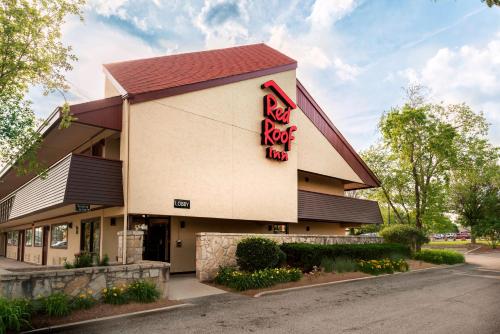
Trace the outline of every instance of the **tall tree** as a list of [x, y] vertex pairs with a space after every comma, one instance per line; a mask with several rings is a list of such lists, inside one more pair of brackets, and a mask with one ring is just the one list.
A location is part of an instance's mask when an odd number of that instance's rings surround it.
[[[31, 108], [31, 102], [25, 98], [29, 88], [34, 85], [42, 85], [46, 94], [56, 91], [63, 92], [68, 88], [64, 76], [65, 72], [72, 69], [71, 62], [77, 59], [71, 52], [71, 47], [64, 45], [61, 40], [61, 28], [67, 15], [77, 15], [81, 18], [84, 0], [0, 0], [0, 163], [5, 164], [20, 159], [20, 163], [16, 165], [22, 173], [35, 169], [41, 165], [36, 160], [36, 148], [39, 141], [39, 134], [35, 131], [39, 124]], [[65, 118], [65, 125], [70, 118], [67, 104], [63, 111]]]
[[406, 103], [401, 107], [394, 108], [384, 114], [379, 123], [381, 134], [380, 142], [363, 153], [363, 157], [381, 180], [382, 184], [381, 190], [373, 190], [368, 195], [373, 198], [377, 196], [389, 205], [397, 223], [410, 223], [421, 229], [441, 228], [446, 225], [451, 226], [446, 214], [449, 210], [448, 194], [452, 172], [460, 165], [462, 157], [468, 154], [468, 143], [482, 138], [486, 135], [488, 126], [483, 116], [475, 113], [465, 104], [451, 105], [428, 103], [422, 87], [415, 86], [408, 89]]
[[471, 233], [472, 243], [475, 243], [475, 239], [478, 232], [476, 228], [483, 223], [491, 211], [492, 201], [498, 198], [500, 169], [497, 163], [499, 157], [498, 148], [492, 146], [484, 140], [474, 140], [468, 143], [468, 149], [465, 154], [460, 157], [460, 164], [453, 173], [451, 194], [453, 211], [458, 215], [460, 224], [471, 229]]

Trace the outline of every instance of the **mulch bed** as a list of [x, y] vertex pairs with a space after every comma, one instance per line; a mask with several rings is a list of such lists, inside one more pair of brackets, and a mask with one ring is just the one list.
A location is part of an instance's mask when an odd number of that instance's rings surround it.
[[183, 302], [164, 299], [162, 299], [155, 302], [142, 304], [143, 303], [132, 303], [120, 305], [98, 304], [91, 308], [86, 310], [75, 310], [70, 315], [63, 317], [34, 316], [32, 319], [32, 324], [33, 328], [41, 328], [64, 324], [112, 316], [134, 312], [149, 310], [180, 304]]
[[[373, 275], [361, 272], [331, 273], [320, 272], [313, 274], [304, 274], [303, 278], [296, 282], [281, 283], [268, 288], [247, 290], [243, 291], [237, 291], [224, 286], [213, 283], [204, 283], [229, 292], [238, 293], [246, 296], [253, 297], [257, 294], [266, 291], [270, 291], [305, 286], [326, 283], [343, 281], [347, 280], [367, 277], [371, 277]], [[438, 265], [421, 261], [413, 260], [406, 260], [410, 267], [410, 271], [435, 267], [442, 267]]]

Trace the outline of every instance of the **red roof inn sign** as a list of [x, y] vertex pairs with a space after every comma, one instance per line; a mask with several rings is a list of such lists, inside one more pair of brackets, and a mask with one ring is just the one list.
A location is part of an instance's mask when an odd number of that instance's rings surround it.
[[[275, 94], [269, 93], [263, 97], [264, 119], [262, 122], [261, 144], [267, 146], [266, 151], [266, 158], [282, 161], [288, 161], [288, 151], [290, 151], [292, 141], [296, 138], [292, 135], [298, 128], [294, 125], [290, 126], [283, 130], [277, 127], [276, 124], [289, 124], [290, 120], [291, 110], [296, 109], [296, 105], [272, 79], [262, 84], [261, 88], [265, 89], [269, 88]], [[280, 145], [284, 145], [284, 151], [278, 151], [273, 146], [277, 144]], [[275, 95], [280, 99], [285, 107], [283, 108], [279, 106], [278, 101]]]

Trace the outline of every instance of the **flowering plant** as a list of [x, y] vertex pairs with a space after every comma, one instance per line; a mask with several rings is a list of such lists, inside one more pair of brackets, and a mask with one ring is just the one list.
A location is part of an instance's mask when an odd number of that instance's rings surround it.
[[360, 271], [374, 275], [378, 275], [384, 273], [392, 274], [396, 271], [402, 272], [410, 270], [407, 262], [403, 259], [392, 260], [390, 259], [382, 259], [380, 260], [359, 260], [358, 264]]
[[215, 279], [216, 284], [224, 285], [236, 290], [241, 291], [245, 290], [269, 287], [276, 284], [281, 283], [300, 280], [302, 273], [300, 269], [294, 268], [269, 268], [251, 272], [240, 271], [235, 268], [227, 267], [221, 267]]
[[102, 291], [102, 298], [104, 303], [111, 304], [125, 304], [129, 302], [129, 297], [127, 291], [127, 286], [124, 284], [120, 286], [113, 286], [109, 288], [104, 288]]
[[89, 289], [90, 290], [83, 291], [73, 298], [72, 303], [72, 308], [75, 309], [88, 309], [95, 305], [97, 301], [93, 296], [93, 291]]

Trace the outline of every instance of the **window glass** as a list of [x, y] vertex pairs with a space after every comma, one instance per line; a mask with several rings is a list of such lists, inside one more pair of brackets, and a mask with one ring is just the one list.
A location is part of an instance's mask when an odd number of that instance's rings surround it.
[[51, 247], [54, 248], [67, 248], [67, 242], [68, 224], [64, 224], [52, 225], [51, 230]]
[[273, 227], [273, 233], [276, 234], [284, 234], [288, 233], [287, 228], [288, 227], [287, 224], [274, 224]]
[[43, 237], [43, 227], [36, 227], [34, 230], [34, 246], [39, 247], [43, 246], [42, 245]]
[[7, 244], [11, 246], [15, 246], [17, 245], [18, 237], [18, 231], [9, 231], [11, 232], [7, 232]]
[[25, 232], [25, 246], [32, 246], [33, 244], [33, 229], [27, 229]]

